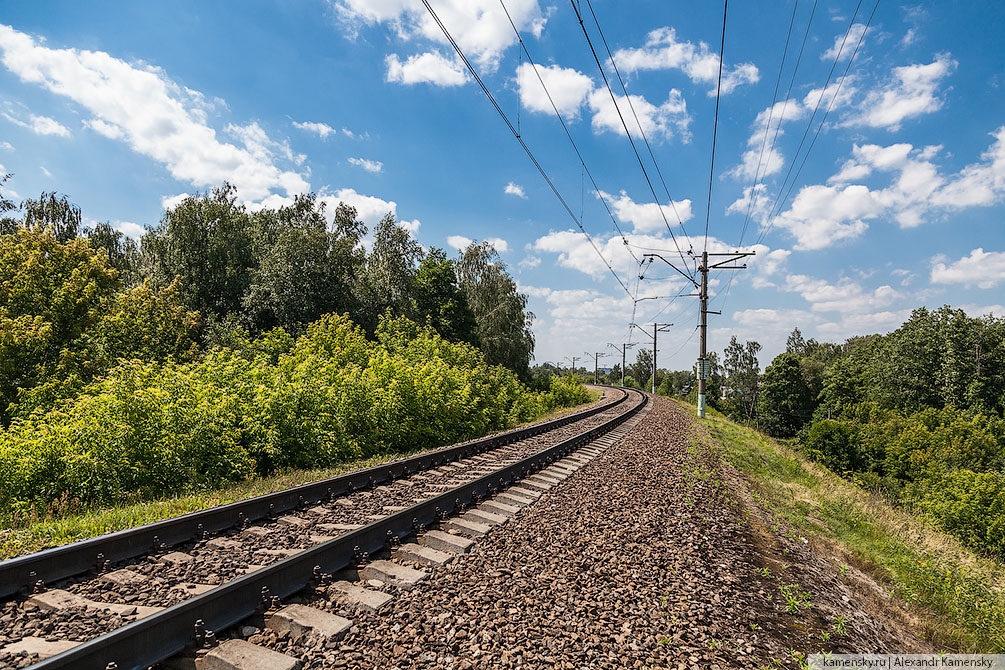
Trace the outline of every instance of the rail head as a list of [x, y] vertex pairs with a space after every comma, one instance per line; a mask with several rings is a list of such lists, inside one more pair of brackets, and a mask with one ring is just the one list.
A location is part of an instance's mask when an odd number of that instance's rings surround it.
[[51, 548], [0, 562], [0, 602], [32, 589], [38, 581], [49, 584], [101, 568], [106, 562], [114, 563], [137, 557], [160, 547], [180, 544], [207, 533], [217, 533], [242, 524], [273, 516], [362, 489], [371, 488], [404, 476], [551, 431], [618, 406], [629, 398], [628, 392], [622, 389], [622, 396], [610, 402], [596, 404], [587, 409], [543, 422], [446, 447], [338, 476], [274, 492]]
[[263, 609], [263, 592], [283, 599], [314, 582], [318, 573], [328, 574], [358, 564], [363, 552], [373, 554], [385, 547], [391, 538], [401, 539], [415, 533], [417, 528], [441, 520], [446, 510], [453, 511], [481, 499], [502, 487], [530, 475], [580, 446], [611, 430], [639, 412], [649, 401], [648, 394], [636, 391], [642, 399], [625, 411], [601, 424], [484, 476], [288, 558], [87, 642], [32, 666], [32, 670], [105, 670], [112, 662], [120, 670], [137, 670], [148, 667], [180, 652], [194, 640], [195, 621], [201, 621], [204, 629], [217, 631], [226, 629]]

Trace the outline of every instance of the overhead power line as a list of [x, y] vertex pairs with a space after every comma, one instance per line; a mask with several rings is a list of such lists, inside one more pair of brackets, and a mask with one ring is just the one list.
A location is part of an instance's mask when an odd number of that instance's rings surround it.
[[558, 109], [546, 84], [538, 69], [536, 64], [529, 51], [503, 0], [498, 0], [517, 38], [522, 51], [541, 85], [575, 152], [585, 173], [589, 178], [595, 190], [602, 202], [614, 226], [621, 238], [628, 252], [637, 264], [640, 260], [629, 247], [629, 243], [610, 207], [585, 161], [573, 137], [563, 116]]
[[[811, 128], [824, 97], [842, 53], [848, 37], [860, 10], [863, 0], [859, 0], [854, 13], [849, 23], [824, 84], [818, 97], [812, 113], [808, 121], [796, 150], [787, 170], [781, 186], [774, 202], [769, 210], [769, 221], [774, 219], [776, 209], [787, 186], [794, 166]], [[759, 240], [763, 238], [767, 228], [759, 236]]]
[[724, 41], [725, 37], [728, 0], [724, 0], [724, 7], [722, 25], [721, 43], [719, 55], [719, 61], [718, 77], [716, 91], [716, 99], [713, 132], [708, 189], [708, 198], [706, 214], [704, 241], [703, 249], [707, 251], [707, 246], [709, 226], [714, 166], [716, 143], [718, 114], [721, 88], [721, 81], [724, 57]]
[[[867, 33], [876, 12], [880, 0], [876, 0], [874, 7], [854, 49], [833, 95], [830, 100], [823, 116], [792, 180], [774, 215], [765, 229], [759, 237], [759, 241], [765, 236], [773, 224], [774, 219], [782, 210], [800, 174], [832, 108], [839, 95], [840, 91]], [[837, 58], [841, 57], [839, 52]]]
[[591, 0], [587, 0], [587, 4], [612, 66], [627, 100], [642, 138], [646, 146], [651, 160], [671, 206], [688, 243], [691, 247], [690, 239], [683, 222], [678, 212], [663, 175], [639, 118], [637, 114], [628, 91], [607, 41], [597, 16], [593, 9]]
[[[678, 242], [657, 195], [654, 187], [636, 146], [609, 82], [598, 55], [586, 28], [581, 14], [575, 0], [570, 0], [590, 50], [593, 56], [612, 101], [634, 153], [662, 217], [685, 267], [687, 267], [687, 262], [681, 250]], [[693, 281], [693, 273], [689, 276]], [[427, 0], [423, 0], [424, 3], [428, 4]]]
[[[814, 0], [807, 22], [796, 59], [785, 94], [783, 98], [784, 103], [779, 115], [767, 154], [770, 160], [780, 132], [780, 128], [785, 119], [785, 114], [805, 48], [817, 5], [819, 0]], [[744, 238], [753, 212], [753, 207], [758, 189], [767, 175], [768, 162], [764, 164], [764, 170], [760, 172], [761, 164], [761, 159], [759, 158], [754, 182], [748, 196], [747, 208], [737, 247], [742, 247]], [[730, 294], [735, 275], [731, 275], [719, 303], [720, 312]], [[769, 132], [773, 113], [774, 101], [769, 111], [769, 117], [765, 127], [765, 133]], [[786, 56], [785, 49], [783, 55], [779, 70], [780, 78]], [[793, 19], [798, 5], [798, 0], [793, 10]], [[792, 24], [791, 18], [789, 31], [791, 34]], [[786, 37], [786, 45], [790, 37]], [[756, 176], [759, 171], [761, 176]]]
[[[752, 183], [745, 216], [737, 246], [741, 245], [749, 222], [759, 177], [762, 162], [776, 102], [778, 90], [787, 54], [795, 18], [799, 2], [797, 0], [794, 4], [776, 80], [768, 117], [766, 121], [758, 158]], [[770, 163], [771, 154], [769, 151], [768, 159]], [[788, 100], [787, 95], [783, 110]], [[809, 23], [807, 23], [807, 33], [809, 27]], [[805, 34], [803, 44], [805, 46]], [[765, 165], [765, 172], [768, 166]]]
[[592, 238], [587, 232], [552, 180], [493, 96], [447, 28], [442, 22], [430, 4], [428, 0], [422, 0], [424, 5], [472, 76], [480, 87], [508, 128], [551, 189], [571, 218], [587, 239], [591, 246], [607, 268], [627, 294], [634, 299], [627, 286], [601, 252]]

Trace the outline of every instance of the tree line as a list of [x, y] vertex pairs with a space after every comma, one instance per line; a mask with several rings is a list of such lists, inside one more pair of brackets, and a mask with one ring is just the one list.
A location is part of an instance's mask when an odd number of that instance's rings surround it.
[[[788, 337], [785, 349], [761, 372], [757, 355], [762, 347], [755, 341], [741, 342], [734, 336], [722, 354], [711, 353], [712, 375], [707, 384], [708, 403], [715, 410], [790, 443], [833, 471], [918, 512], [971, 547], [1005, 558], [1005, 319], [990, 316], [970, 317], [963, 310], [946, 306], [936, 309], [919, 308], [893, 333], [853, 337], [840, 344], [806, 339], [797, 327]], [[657, 392], [696, 402], [695, 371], [659, 371]], [[651, 382], [651, 352], [642, 350], [627, 371], [626, 383], [648, 389]], [[606, 378], [613, 383], [620, 381], [620, 365]]]
[[198, 352], [259, 336], [279, 327], [295, 338], [325, 314], [346, 314], [373, 337], [382, 316], [403, 317], [432, 327], [443, 339], [479, 347], [489, 365], [504, 365], [527, 382], [534, 343], [527, 301], [491, 244], [473, 244], [451, 259], [442, 248], [424, 249], [390, 212], [370, 232], [353, 207], [340, 203], [331, 213], [315, 194], [296, 196], [291, 204], [251, 211], [238, 201], [234, 187], [227, 185], [188, 197], [167, 211], [137, 242], [105, 223], [84, 228], [80, 208], [56, 192], [16, 204], [0, 193], [0, 329], [10, 334], [0, 344], [0, 420], [9, 424], [13, 405], [39, 406], [97, 378], [120, 358], [138, 357], [145, 360], [190, 359]]
[[0, 524], [20, 525], [50, 514], [72, 513], [89, 506], [154, 498], [293, 468], [316, 468], [373, 456], [438, 446], [507, 428], [552, 410], [588, 401], [587, 389], [570, 379], [531, 379], [527, 369], [533, 346], [526, 300], [491, 246], [473, 244], [453, 259], [440, 249], [425, 250], [388, 214], [370, 235], [354, 209], [341, 203], [330, 218], [316, 195], [299, 196], [290, 205], [251, 212], [237, 202], [232, 188], [226, 186], [190, 197], [171, 209], [136, 243], [105, 223], [83, 228], [80, 208], [53, 192], [17, 205], [0, 195]]

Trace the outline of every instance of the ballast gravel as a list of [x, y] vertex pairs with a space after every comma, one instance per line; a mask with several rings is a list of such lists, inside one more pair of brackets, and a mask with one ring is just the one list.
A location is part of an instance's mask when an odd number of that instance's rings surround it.
[[[629, 435], [475, 543], [471, 552], [431, 572], [428, 580], [408, 592], [396, 592], [395, 600], [382, 613], [349, 613], [322, 586], [298, 600], [355, 619], [355, 626], [343, 640], [336, 642], [264, 632], [249, 640], [299, 659], [305, 668], [724, 668], [800, 667], [799, 653], [925, 651], [925, 646], [891, 621], [875, 618], [858, 605], [858, 596], [833, 576], [837, 571], [797, 538], [766, 534], [750, 520], [761, 512], [748, 506], [736, 473], [697, 438], [700, 428], [678, 405], [656, 397], [650, 412]], [[792, 612], [783, 587], [800, 602]], [[844, 633], [833, 630], [836, 616], [844, 620]]]

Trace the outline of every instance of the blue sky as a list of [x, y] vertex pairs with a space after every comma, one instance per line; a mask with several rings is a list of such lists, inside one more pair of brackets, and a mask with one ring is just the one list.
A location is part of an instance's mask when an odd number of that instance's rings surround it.
[[[736, 249], [750, 211], [742, 248], [758, 252], [746, 271], [713, 276], [709, 347], [720, 351], [732, 334], [763, 343], [762, 365], [780, 351], [791, 328], [830, 341], [895, 328], [915, 306], [950, 303], [974, 313], [1003, 313], [1005, 274], [1005, 46], [1005, 6], [993, 1], [944, 5], [881, 2], [865, 31], [875, 1], [732, 3], [728, 11], [711, 208], [706, 208], [722, 17], [719, 3], [593, 2], [595, 11], [640, 121], [626, 103], [586, 4], [583, 18], [656, 189], [656, 205], [570, 3], [506, 0], [507, 7], [599, 188], [592, 186], [497, 0], [435, 0], [431, 3], [574, 212], [570, 217], [455, 55], [420, 0], [288, 0], [281, 3], [6, 3], [0, 23], [0, 163], [17, 198], [53, 189], [69, 194], [90, 221], [109, 221], [131, 236], [156, 223], [174, 199], [230, 180], [249, 207], [278, 204], [305, 190], [353, 204], [370, 225], [391, 210], [424, 246], [457, 247], [469, 240], [493, 239], [536, 313], [537, 361], [559, 361], [626, 340], [629, 320], [673, 322], [660, 344], [660, 366], [687, 368], [697, 355], [695, 298], [666, 299], [687, 289], [684, 280], [658, 261], [640, 276], [636, 259], [652, 248], [677, 257], [671, 229], [683, 251]], [[670, 206], [637, 127], [644, 129], [675, 207]], [[794, 8], [795, 16], [781, 77], [778, 70]]]

